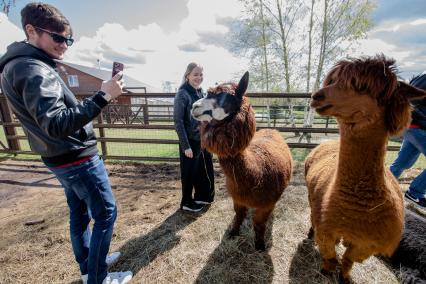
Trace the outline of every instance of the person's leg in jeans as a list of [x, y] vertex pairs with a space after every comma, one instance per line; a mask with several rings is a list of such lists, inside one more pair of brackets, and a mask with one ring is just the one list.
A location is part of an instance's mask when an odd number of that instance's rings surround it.
[[[56, 175], [65, 188], [68, 204], [70, 204], [70, 230], [74, 253], [80, 265], [82, 274], [85, 274], [84, 266], [87, 266], [88, 279], [88, 283], [101, 283], [107, 274], [107, 266], [105, 261], [109, 248], [112, 235], [113, 227], [116, 217], [116, 211], [115, 200], [109, 182], [107, 173], [102, 160], [97, 156], [95, 156], [88, 161], [80, 165], [62, 169], [58, 168], [50, 168], [52, 172]], [[88, 219], [83, 216], [79, 223], [79, 213], [84, 211], [74, 209], [78, 208], [83, 209], [78, 204], [77, 199], [84, 202], [89, 209], [95, 222], [90, 240], [89, 249], [86, 262], [82, 259], [87, 255], [87, 239], [90, 234], [86, 225], [86, 229], [82, 234], [82, 230]], [[86, 213], [82, 215], [89, 217]]]
[[397, 178], [401, 175], [403, 171], [409, 168], [415, 163], [418, 158], [420, 154], [420, 153], [414, 145], [407, 139], [406, 135], [405, 133], [404, 137], [400, 150], [396, 159], [392, 164], [390, 167], [390, 170], [395, 177]]
[[88, 195], [86, 201], [90, 210], [94, 222], [89, 252], [88, 265], [88, 283], [102, 283], [103, 279], [107, 276], [107, 265], [105, 260], [109, 250], [113, 229], [117, 214], [117, 210], [113, 193], [108, 179], [108, 175], [103, 162], [98, 156], [95, 156], [91, 165], [82, 173], [82, 177], [88, 191]]
[[[408, 141], [417, 149], [419, 153], [426, 155], [426, 131], [419, 128], [414, 128], [407, 132], [405, 136]], [[426, 170], [423, 170], [423, 172], [415, 178], [412, 182], [409, 187], [409, 191], [414, 197], [419, 198], [426, 196]]]
[[90, 219], [89, 214], [86, 203], [78, 198], [74, 191], [69, 188], [65, 190], [70, 213], [69, 221], [70, 223], [70, 236], [73, 249], [77, 263], [79, 263], [81, 275], [88, 274], [88, 261], [89, 249], [91, 234], [90, 225], [89, 227]]
[[76, 171], [75, 167], [66, 168], [62, 169], [58, 168], [48, 168], [55, 174], [57, 178], [63, 186], [69, 209], [69, 213], [70, 237], [75, 259], [79, 265], [81, 274], [83, 275], [88, 273], [88, 258], [91, 234], [89, 225], [90, 221], [89, 213], [85, 202], [83, 198], [77, 195], [76, 191], [73, 190], [73, 187], [84, 187]]

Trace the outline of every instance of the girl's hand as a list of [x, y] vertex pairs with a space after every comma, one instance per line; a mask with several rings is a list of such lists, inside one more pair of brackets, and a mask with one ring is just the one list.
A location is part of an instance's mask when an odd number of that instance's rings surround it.
[[193, 158], [193, 153], [191, 148], [189, 148], [185, 150], [184, 151], [185, 156], [189, 158]]

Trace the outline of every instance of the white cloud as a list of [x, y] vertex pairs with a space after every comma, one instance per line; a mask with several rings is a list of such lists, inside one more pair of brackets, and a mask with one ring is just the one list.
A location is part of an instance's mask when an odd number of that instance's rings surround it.
[[421, 25], [426, 24], [426, 19], [424, 18], [420, 19], [418, 19], [414, 21], [413, 21], [409, 24], [414, 25]]
[[25, 39], [25, 35], [23, 31], [19, 28], [10, 22], [7, 17], [4, 13], [0, 12], [0, 54], [1, 54], [5, 53], [8, 45], [15, 41], [21, 41]]
[[[102, 67], [107, 68], [112, 65], [112, 61], [123, 61], [125, 65], [125, 72], [139, 81], [161, 88], [162, 81], [172, 81], [178, 86], [187, 64], [194, 61], [204, 66], [205, 80], [202, 87], [207, 88], [218, 82], [228, 81], [232, 79], [235, 72], [239, 72], [247, 69], [247, 63], [245, 59], [235, 57], [225, 49], [216, 46], [200, 43], [198, 33], [213, 32], [227, 34], [228, 28], [217, 23], [217, 19], [225, 17], [236, 17], [240, 10], [240, 4], [238, 0], [189, 0], [188, 5], [188, 16], [181, 23], [177, 31], [169, 33], [165, 31], [156, 23], [141, 25], [136, 28], [128, 30], [120, 23], [106, 23], [98, 29], [93, 37], [83, 36], [70, 47], [65, 56], [65, 60], [73, 63], [96, 67], [99, 60]], [[5, 15], [1, 14], [0, 30], [2, 35], [0, 39], [0, 53], [5, 51], [7, 45], [16, 40], [22, 40], [24, 36], [22, 30], [10, 23]], [[186, 52], [178, 48], [182, 46], [192, 46], [199, 46], [199, 52]]]
[[369, 56], [373, 56], [379, 53], [382, 53], [388, 56], [394, 57], [397, 61], [404, 60], [410, 53], [407, 51], [400, 51], [397, 47], [382, 40], [378, 39], [365, 39], [359, 41], [358, 46], [359, 46], [352, 56], [357, 56], [362, 55]]
[[[187, 64], [193, 61], [198, 62], [204, 66], [205, 80], [202, 87], [207, 88], [217, 82], [227, 81], [233, 79], [247, 69], [248, 64], [246, 59], [236, 57], [219, 45], [215, 46], [199, 36], [215, 35], [213, 40], [220, 40], [222, 33], [225, 38], [229, 29], [221, 23], [220, 19], [227, 17], [240, 17], [241, 5], [240, 0], [189, 0], [187, 4], [188, 15], [173, 32], [166, 32], [157, 22], [138, 26], [132, 29], [127, 29], [120, 23], [106, 23], [98, 29], [93, 37], [82, 36], [67, 52], [65, 60], [74, 63], [96, 67], [98, 58], [103, 68], [110, 68], [112, 61], [123, 61], [126, 66], [125, 72], [136, 79], [143, 82], [161, 88], [162, 81], [171, 81], [179, 85], [182, 75]], [[401, 71], [407, 71], [411, 74], [421, 71], [426, 63], [425, 52], [421, 53], [425, 46], [423, 27], [426, 23], [425, 17], [415, 20], [389, 20], [381, 23], [370, 32], [368, 38], [359, 42], [358, 46], [350, 56], [383, 54], [396, 59]], [[25, 39], [23, 31], [11, 23], [4, 14], [0, 13], [0, 54], [5, 52], [8, 45], [14, 41]]]
[[373, 28], [368, 34], [367, 38], [358, 42], [357, 47], [351, 56], [367, 55], [370, 56], [380, 53], [384, 54], [388, 57], [394, 58], [403, 78], [408, 78], [423, 71], [426, 63], [424, 53], [426, 45], [425, 38], [423, 31], [426, 24], [426, 19], [422, 18], [415, 20], [397, 20], [383, 21], [380, 25]]
[[403, 78], [407, 78], [422, 71], [422, 67], [417, 64], [419, 63], [415, 61], [412, 55], [412, 51], [408, 50], [404, 50], [399, 47], [384, 41], [380, 39], [365, 39], [360, 41], [358, 47], [351, 56], [355, 57], [360, 56], [373, 56], [377, 54], [382, 53], [387, 57], [392, 58], [396, 60], [396, 64]]
[[[128, 30], [118, 23], [105, 23], [97, 32], [93, 38], [81, 37], [67, 53], [65, 59], [70, 62], [86, 65], [96, 66], [98, 58], [103, 66], [110, 66], [113, 60], [127, 59], [125, 73], [143, 82], [160, 88], [163, 81], [172, 81], [178, 86], [187, 63], [194, 61], [204, 66], [205, 81], [202, 85], [206, 88], [217, 82], [233, 80], [233, 73], [247, 69], [247, 63], [245, 59], [235, 57], [225, 49], [216, 46], [199, 43], [198, 32], [219, 32], [225, 35], [228, 31], [227, 27], [216, 23], [217, 19], [221, 17], [235, 17], [240, 10], [238, 1], [222, 0], [213, 1], [205, 0], [190, 0], [188, 4], [189, 14], [187, 18], [183, 20], [177, 32], [168, 33], [155, 23]], [[187, 52], [180, 50], [178, 46], [184, 46], [190, 44], [198, 44], [202, 52]], [[141, 62], [137, 63], [139, 58]]]

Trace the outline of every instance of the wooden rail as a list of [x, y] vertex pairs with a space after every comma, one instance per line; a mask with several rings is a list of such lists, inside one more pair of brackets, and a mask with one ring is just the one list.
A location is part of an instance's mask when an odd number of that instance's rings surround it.
[[[108, 137], [108, 133], [115, 129], [136, 130], [170, 131], [174, 133], [174, 127], [172, 118], [174, 93], [147, 93], [137, 94], [130, 93], [123, 95], [132, 98], [144, 98], [146, 103], [136, 103], [127, 105], [119, 104], [111, 104], [104, 108], [102, 112], [93, 122], [94, 128], [98, 129], [98, 140], [104, 159], [124, 160], [163, 161], [178, 161], [178, 157], [168, 157], [140, 155], [114, 155], [107, 147], [113, 143], [122, 143], [130, 145], [139, 144], [150, 145], [178, 145], [178, 139], [161, 139], [153, 137], [144, 138]], [[289, 108], [286, 104], [287, 99], [305, 100], [311, 97], [308, 93], [248, 93], [247, 97], [259, 99], [252, 105], [256, 109], [261, 109], [266, 116], [258, 115], [258, 129], [273, 128], [283, 133], [297, 133], [298, 137], [308, 137], [312, 134], [338, 135], [335, 121], [317, 117], [316, 121], [328, 127], [294, 127], [288, 126], [289, 122], [288, 118], [281, 115], [271, 118], [270, 106], [279, 99], [283, 99], [278, 107], [283, 112]], [[0, 130], [0, 153], [17, 154], [35, 154], [32, 152], [21, 148], [20, 141], [28, 139], [19, 131], [21, 124], [13, 116], [5, 97], [0, 94], [0, 126], [4, 129], [2, 134]], [[308, 138], [306, 142], [288, 142], [289, 147], [311, 149], [319, 144], [311, 143]], [[294, 110], [300, 112], [297, 121], [301, 122], [300, 113], [305, 107], [300, 105], [294, 107]], [[77, 94], [78, 99], [83, 99], [94, 94]], [[399, 150], [399, 146], [388, 146], [388, 150], [395, 151]], [[156, 104], [154, 99], [168, 99]], [[1, 141], [3, 136], [6, 141], [7, 146]], [[166, 104], [169, 99], [171, 104]]]

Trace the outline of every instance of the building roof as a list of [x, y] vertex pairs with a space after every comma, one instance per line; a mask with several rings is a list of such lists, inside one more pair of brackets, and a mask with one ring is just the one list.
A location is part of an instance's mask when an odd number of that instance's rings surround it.
[[[58, 61], [59, 64], [67, 65], [68, 66], [90, 75], [94, 77], [98, 78], [104, 81], [111, 79], [111, 70], [103, 69], [76, 64], [63, 61]], [[155, 87], [139, 81], [129, 76], [124, 73], [123, 77], [125, 84], [125, 88], [129, 88], [129, 91], [136, 92], [140, 91], [139, 86], [142, 90], [142, 88], [146, 87], [146, 92], [149, 93], [161, 92], [161, 90]]]

